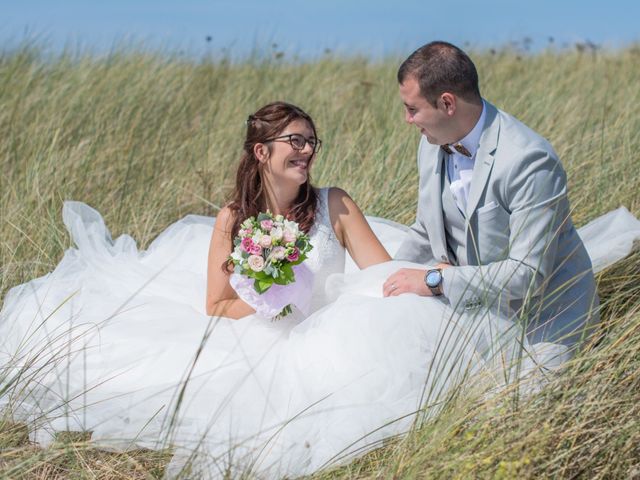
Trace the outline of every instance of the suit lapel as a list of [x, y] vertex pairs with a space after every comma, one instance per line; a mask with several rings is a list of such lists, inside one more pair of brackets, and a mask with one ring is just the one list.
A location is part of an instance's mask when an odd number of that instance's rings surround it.
[[446, 241], [443, 218], [442, 194], [441, 187], [442, 183], [441, 176], [445, 174], [444, 163], [444, 153], [442, 149], [438, 148], [437, 161], [432, 171], [428, 172], [428, 176], [426, 190], [428, 192], [427, 205], [426, 209], [428, 213], [425, 226], [430, 240], [433, 254], [436, 261], [449, 262], [446, 245]]
[[473, 173], [467, 205], [466, 214], [467, 219], [471, 219], [477, 207], [488, 180], [494, 161], [494, 154], [496, 149], [500, 127], [497, 109], [492, 105], [487, 102], [485, 104], [487, 109], [484, 129], [480, 141], [474, 164]]

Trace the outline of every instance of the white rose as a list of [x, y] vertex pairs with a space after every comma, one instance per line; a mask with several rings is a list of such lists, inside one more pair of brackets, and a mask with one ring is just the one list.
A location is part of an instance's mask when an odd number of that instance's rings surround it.
[[269, 248], [272, 244], [272, 240], [270, 236], [268, 235], [263, 235], [260, 240], [260, 242], [259, 244], [264, 248]]
[[270, 255], [273, 259], [277, 260], [281, 260], [285, 258], [286, 254], [286, 250], [283, 246], [278, 246], [273, 248]]
[[265, 265], [262, 256], [254, 255], [250, 255], [248, 258], [248, 264], [252, 271], [259, 272], [263, 270]]
[[274, 227], [271, 231], [271, 235], [272, 241], [277, 241], [281, 240], [283, 236], [283, 232], [282, 228], [278, 227]]
[[298, 224], [294, 221], [284, 220], [284, 229], [292, 231], [296, 236], [299, 232], [299, 228]]
[[240, 261], [242, 260], [242, 250], [240, 246], [237, 246], [232, 253], [231, 256], [232, 259], [239, 262]]

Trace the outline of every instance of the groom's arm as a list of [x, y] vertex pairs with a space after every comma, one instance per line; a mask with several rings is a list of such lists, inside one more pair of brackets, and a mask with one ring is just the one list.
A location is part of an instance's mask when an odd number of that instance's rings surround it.
[[417, 220], [410, 228], [408, 232], [407, 237], [400, 246], [394, 257], [395, 260], [403, 260], [423, 264], [433, 264], [433, 255], [428, 235], [423, 225], [418, 216]]
[[467, 306], [480, 303], [494, 307], [496, 302], [530, 298], [540, 294], [546, 281], [554, 272], [559, 237], [565, 222], [569, 220], [569, 207], [567, 198], [566, 175], [553, 151], [540, 148], [527, 153], [509, 172], [505, 186], [505, 199], [509, 212], [509, 245], [508, 256], [503, 260], [479, 266], [454, 266], [443, 270], [443, 292], [452, 305]]
[[[407, 237], [403, 242], [394, 256], [394, 260], [403, 260], [423, 264], [433, 264], [433, 253], [431, 247], [429, 238], [424, 223], [425, 215], [423, 210], [427, 207], [422, 200], [424, 191], [419, 192], [416, 216], [415, 222], [410, 227]], [[422, 178], [421, 165], [421, 159], [426, 141], [425, 137], [422, 137], [417, 152], [417, 163]]]

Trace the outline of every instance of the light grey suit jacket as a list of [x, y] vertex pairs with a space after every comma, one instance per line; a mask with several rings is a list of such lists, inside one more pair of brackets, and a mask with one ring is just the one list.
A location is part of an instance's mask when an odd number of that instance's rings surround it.
[[[566, 175], [553, 149], [547, 141], [510, 115], [485, 102], [486, 119], [476, 156], [466, 213], [466, 259], [458, 259], [458, 265], [444, 270], [443, 291], [451, 305], [468, 311], [485, 307], [511, 319], [517, 318], [526, 324], [527, 334], [531, 342], [550, 341], [573, 345], [590, 332], [598, 319], [598, 300], [590, 259], [572, 223], [567, 195]], [[397, 259], [431, 265], [441, 262], [453, 263], [447, 247], [443, 219], [441, 187], [445, 156], [439, 146], [429, 144], [424, 136], [418, 148], [419, 196], [416, 221], [396, 255]]]

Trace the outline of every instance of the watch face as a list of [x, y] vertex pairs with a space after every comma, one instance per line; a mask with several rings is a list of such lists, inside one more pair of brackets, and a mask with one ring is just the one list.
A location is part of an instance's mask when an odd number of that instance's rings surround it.
[[426, 283], [429, 287], [433, 287], [434, 288], [438, 286], [440, 284], [442, 276], [440, 272], [441, 271], [436, 270], [428, 273], [426, 277]]

